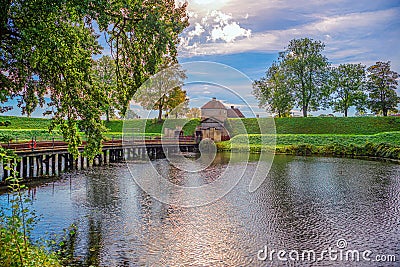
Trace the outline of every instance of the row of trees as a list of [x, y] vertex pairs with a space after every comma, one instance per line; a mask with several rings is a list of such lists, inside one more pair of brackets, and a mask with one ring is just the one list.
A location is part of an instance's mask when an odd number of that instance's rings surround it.
[[342, 64], [336, 67], [332, 67], [327, 59], [322, 53], [325, 47], [323, 42], [307, 38], [291, 40], [286, 50], [279, 53], [278, 60], [266, 71], [266, 76], [254, 82], [253, 87], [253, 93], [259, 101], [260, 107], [265, 107], [269, 111], [275, 113], [280, 117], [288, 116], [293, 108], [297, 107], [301, 109], [305, 118], [309, 111], [316, 111], [320, 109], [332, 108], [333, 112], [342, 112], [347, 118], [350, 107], [354, 107], [360, 112], [364, 112], [367, 108], [386, 117], [390, 111], [397, 112], [397, 106], [400, 100], [395, 91], [397, 87], [399, 74], [391, 70], [390, 62], [379, 62], [367, 68], [361, 64]]
[[[124, 113], [132, 97], [145, 80], [165, 66], [174, 65], [177, 61], [177, 52], [178, 36], [188, 24], [186, 4], [177, 6], [174, 0], [103, 1], [89, 0], [73, 1], [61, 0], [57, 1], [45, 0], [4, 0], [0, 10], [0, 102], [5, 103], [12, 98], [17, 98], [24, 113], [29, 115], [38, 105], [43, 105], [45, 96], [50, 96], [49, 111], [53, 117], [51, 129], [58, 128], [63, 132], [64, 138], [70, 145], [70, 151], [76, 155], [81, 141], [77, 126], [79, 120], [87, 141], [86, 153], [93, 156], [100, 151], [102, 134], [105, 129], [100, 119], [104, 112], [108, 117], [114, 108]], [[104, 36], [107, 43], [106, 50], [110, 50], [113, 62], [106, 58], [93, 62], [94, 56], [101, 54], [103, 49], [99, 42], [99, 36]], [[13, 108], [2, 105], [1, 112]]]

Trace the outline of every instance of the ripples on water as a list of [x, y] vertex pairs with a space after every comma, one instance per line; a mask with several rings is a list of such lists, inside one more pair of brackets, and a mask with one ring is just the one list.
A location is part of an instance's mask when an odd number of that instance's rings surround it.
[[[336, 248], [337, 239], [346, 239], [349, 249], [369, 250], [381, 254], [397, 254], [397, 263], [380, 264], [360, 262], [356, 263], [325, 261], [312, 263], [305, 261], [278, 262], [275, 257], [274, 266], [399, 266], [400, 256], [400, 166], [388, 163], [347, 159], [276, 156], [271, 170], [266, 180], [255, 193], [247, 193], [251, 170], [256, 166], [256, 162], [250, 162], [243, 178], [229, 194], [213, 204], [195, 208], [183, 208], [159, 203], [135, 185], [125, 164], [119, 164], [65, 175], [63, 179], [31, 190], [34, 195], [33, 207], [42, 217], [34, 232], [35, 237], [61, 232], [72, 223], [79, 225], [75, 253], [86, 265], [115, 266], [271, 266], [270, 262], [257, 260], [257, 252], [266, 246], [270, 249], [299, 250], [311, 249], [321, 251], [329, 247]], [[216, 178], [225, 168], [230, 156], [219, 154], [213, 166], [196, 176], [200, 183], [208, 183]], [[184, 184], [192, 178], [187, 174], [170, 166], [166, 160], [156, 160], [155, 165], [160, 172], [167, 172], [170, 180], [177, 184]], [[233, 164], [239, 173], [247, 165], [239, 160]], [[3, 207], [7, 205], [7, 195], [1, 195], [0, 203]], [[137, 168], [141, 168], [141, 162], [136, 162]]]

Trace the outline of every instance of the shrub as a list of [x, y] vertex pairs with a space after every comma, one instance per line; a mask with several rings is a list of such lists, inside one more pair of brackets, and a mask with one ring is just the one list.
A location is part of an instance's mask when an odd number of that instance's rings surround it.
[[35, 219], [35, 214], [27, 206], [30, 199], [24, 196], [22, 192], [24, 185], [21, 185], [18, 177], [18, 173], [15, 169], [17, 164], [17, 157], [0, 146], [0, 158], [4, 161], [9, 161], [13, 163], [9, 166], [4, 169], [11, 171], [12, 175], [6, 179], [12, 192], [10, 204], [10, 214], [5, 215], [3, 210], [0, 211], [0, 266], [9, 267], [28, 267], [41, 266], [45, 267], [50, 266], [54, 267], [61, 266], [55, 254], [47, 252], [44, 248], [33, 244], [29, 238], [31, 229]]

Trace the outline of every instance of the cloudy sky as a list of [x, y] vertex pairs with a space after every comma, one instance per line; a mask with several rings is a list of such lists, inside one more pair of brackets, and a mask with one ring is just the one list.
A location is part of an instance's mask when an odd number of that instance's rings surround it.
[[[225, 64], [240, 71], [252, 80], [258, 79], [264, 75], [266, 70], [277, 57], [278, 52], [284, 50], [290, 40], [294, 38], [310, 37], [314, 39], [322, 40], [326, 45], [325, 54], [333, 65], [344, 63], [362, 63], [368, 66], [378, 61], [392, 61], [392, 69], [400, 73], [400, 0], [260, 0], [256, 1], [234, 0], [189, 0], [188, 10], [190, 18], [190, 25], [181, 36], [181, 43], [179, 49], [179, 62], [184, 63], [196, 61], [210, 61]], [[224, 92], [209, 84], [187, 86], [188, 92], [192, 100], [189, 105], [200, 107], [212, 97], [216, 96], [228, 106], [235, 105], [244, 108], [233, 94]], [[236, 94], [243, 96], [250, 106], [257, 114], [266, 115], [264, 111], [257, 108], [257, 102], [251, 95], [251, 82], [236, 83]], [[21, 111], [16, 108], [5, 115], [18, 115]], [[33, 116], [42, 117], [43, 110], [39, 109], [34, 112]], [[330, 113], [330, 110], [313, 113]]]
[[[333, 65], [344, 63], [362, 63], [368, 66], [378, 61], [391, 61], [393, 70], [400, 72], [400, 0], [304, 0], [263, 0], [255, 1], [233, 0], [189, 0], [188, 8], [190, 19], [190, 25], [181, 36], [180, 54], [179, 58], [180, 62], [203, 61], [211, 61], [225, 64], [237, 69], [245, 74], [252, 80], [258, 79], [264, 75], [266, 70], [277, 57], [279, 51], [284, 50], [290, 40], [294, 38], [310, 37], [314, 39], [322, 40], [326, 46], [324, 53]], [[257, 113], [261, 113], [253, 99], [250, 99], [250, 104]], [[203, 97], [211, 97], [210, 90], [205, 88]], [[248, 88], [242, 88], [244, 95], [252, 91]], [[224, 100], [226, 104], [230, 103], [229, 98]], [[328, 110], [315, 114], [332, 112]]]
[[349, 63], [361, 63], [370, 65], [379, 60], [384, 61], [391, 60], [393, 69], [400, 73], [400, 0], [392, 0], [268, 0], [250, 1], [238, 0], [189, 0], [190, 27], [181, 35], [180, 58], [181, 62], [200, 60], [214, 61], [226, 64], [236, 68], [243, 72], [253, 79], [259, 78], [277, 57], [277, 53], [283, 50], [290, 40], [294, 38], [310, 37], [314, 39], [322, 40], [326, 45], [325, 53], [332, 64]]

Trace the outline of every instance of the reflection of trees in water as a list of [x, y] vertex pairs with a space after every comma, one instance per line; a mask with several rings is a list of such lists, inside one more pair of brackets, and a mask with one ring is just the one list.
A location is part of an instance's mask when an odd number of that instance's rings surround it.
[[[115, 208], [120, 205], [120, 201], [117, 177], [114, 175], [106, 175], [111, 173], [106, 170], [103, 172], [90, 173], [89, 170], [86, 175], [86, 198], [85, 203], [89, 208], [87, 218], [79, 221], [79, 228], [76, 235], [68, 235], [69, 240], [66, 241], [67, 247], [65, 255], [72, 267], [73, 266], [99, 266], [101, 257], [100, 256], [103, 245], [103, 227], [102, 218], [111, 212], [115, 217], [117, 211]], [[84, 252], [79, 252], [79, 248], [83, 243]]]
[[85, 257], [76, 256], [76, 251], [78, 244], [79, 238], [78, 233], [78, 228], [73, 225], [66, 231], [62, 241], [59, 249], [62, 262], [63, 266], [99, 266], [100, 262], [100, 254], [102, 239], [102, 233], [101, 220], [96, 220], [92, 217], [88, 217], [88, 229], [87, 236], [81, 238], [87, 240], [87, 244], [85, 253]]
[[88, 241], [86, 258], [84, 261], [84, 265], [87, 266], [98, 266], [100, 262], [100, 252], [102, 240], [102, 225], [101, 220], [94, 220], [93, 218], [89, 218], [88, 222], [89, 226], [88, 237], [87, 236]]

